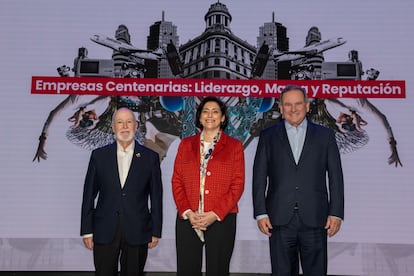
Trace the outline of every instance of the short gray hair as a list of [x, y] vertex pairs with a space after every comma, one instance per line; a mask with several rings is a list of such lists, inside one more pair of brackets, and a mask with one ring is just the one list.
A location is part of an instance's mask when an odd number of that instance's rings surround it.
[[285, 86], [285, 87], [282, 91], [280, 95], [280, 102], [282, 102], [282, 98], [284, 94], [288, 92], [293, 90], [297, 90], [301, 92], [303, 92], [302, 93], [304, 97], [305, 102], [308, 102], [308, 99], [306, 90], [302, 87], [298, 85], [290, 84], [289, 84]]

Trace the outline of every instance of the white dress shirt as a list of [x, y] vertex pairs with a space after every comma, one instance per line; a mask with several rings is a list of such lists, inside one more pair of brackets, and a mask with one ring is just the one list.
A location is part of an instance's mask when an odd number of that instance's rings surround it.
[[117, 157], [118, 169], [121, 186], [123, 188], [129, 171], [132, 160], [132, 158], [134, 151], [134, 147], [135, 143], [133, 141], [125, 150], [117, 141]]

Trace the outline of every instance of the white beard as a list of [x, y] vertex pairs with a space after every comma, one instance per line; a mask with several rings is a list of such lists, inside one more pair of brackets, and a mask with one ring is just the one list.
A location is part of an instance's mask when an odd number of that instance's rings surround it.
[[119, 134], [116, 134], [116, 140], [120, 141], [121, 142], [129, 142], [133, 140], [135, 135], [133, 132], [132, 134], [131, 134], [127, 136], [126, 137]]

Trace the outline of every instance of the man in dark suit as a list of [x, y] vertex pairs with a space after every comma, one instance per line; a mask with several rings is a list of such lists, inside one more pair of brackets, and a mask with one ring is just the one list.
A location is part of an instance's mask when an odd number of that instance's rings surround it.
[[118, 260], [120, 260], [121, 276], [142, 275], [147, 257], [148, 249], [156, 246], [161, 235], [162, 225], [162, 187], [160, 167], [158, 154], [134, 141], [135, 134], [138, 124], [132, 111], [126, 108], [121, 108], [114, 113], [112, 121], [112, 128], [116, 137], [116, 143], [94, 150], [91, 155], [84, 186], [81, 219], [81, 233], [85, 246], [89, 249], [93, 249], [94, 263], [97, 276], [113, 276], [118, 275]]
[[285, 120], [261, 132], [254, 162], [253, 181], [253, 196], [254, 214], [260, 231], [269, 237], [272, 272], [272, 276], [291, 276], [299, 274], [299, 259], [305, 276], [322, 276], [327, 274], [327, 236], [332, 237], [339, 231], [344, 214], [344, 190], [342, 169], [340, 157], [333, 130], [312, 123], [306, 119], [306, 114], [309, 110], [309, 102], [304, 89], [299, 86], [289, 85], [281, 92], [280, 103], [280, 110]]

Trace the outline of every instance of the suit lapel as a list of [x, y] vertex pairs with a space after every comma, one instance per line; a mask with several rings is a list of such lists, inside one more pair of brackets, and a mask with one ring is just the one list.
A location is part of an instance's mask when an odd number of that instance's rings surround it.
[[[194, 136], [191, 144], [191, 152], [190, 156], [194, 157], [196, 160], [196, 162], [200, 162], [200, 133], [198, 133], [198, 134]], [[224, 149], [226, 144], [227, 138], [226, 134], [223, 131], [219, 140], [215, 146], [213, 152], [214, 155]]]
[[307, 128], [305, 138], [303, 147], [302, 151], [300, 155], [298, 165], [302, 161], [311, 150], [311, 145], [314, 143], [310, 142], [314, 139], [315, 135], [315, 128], [313, 124], [308, 120]]
[[110, 154], [111, 156], [104, 162], [108, 162], [109, 164], [110, 169], [114, 171], [116, 173], [111, 173], [113, 174], [110, 174], [114, 176], [113, 183], [115, 183], [121, 188], [120, 178], [119, 173], [118, 167], [117, 152], [117, 144], [116, 142], [112, 144], [110, 150]]
[[224, 149], [226, 144], [227, 138], [226, 134], [222, 131], [220, 135], [221, 135], [219, 140], [216, 144], [213, 151], [213, 154], [217, 154], [219, 152]]
[[283, 120], [279, 125], [279, 127], [275, 130], [277, 130], [278, 138], [281, 139], [282, 143], [280, 144], [284, 145], [283, 148], [285, 151], [285, 152], [289, 157], [293, 164], [296, 164], [293, 153], [291, 149], [291, 148], [287, 134], [285, 123]]
[[[142, 154], [140, 150], [140, 146], [135, 140], [134, 150], [134, 154], [133, 152], [131, 163], [125, 182], [124, 187], [128, 184], [128, 180], [131, 178], [131, 174], [139, 174], [145, 164], [145, 162], [143, 162], [143, 157], [141, 156]], [[139, 179], [138, 176], [137, 178], [133, 178], [135, 179]]]
[[200, 162], [200, 133], [199, 133], [192, 138], [191, 151], [190, 156], [193, 156], [196, 160], [196, 162]]

